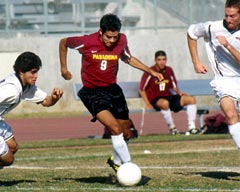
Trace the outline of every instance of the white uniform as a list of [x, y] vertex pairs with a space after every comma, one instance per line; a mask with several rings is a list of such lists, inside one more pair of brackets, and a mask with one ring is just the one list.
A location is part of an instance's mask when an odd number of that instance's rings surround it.
[[10, 75], [0, 81], [0, 136], [2, 136], [5, 140], [5, 141], [10, 139], [13, 135], [11, 128], [5, 122], [2, 117], [3, 115], [7, 113], [13, 109], [23, 100], [32, 101], [30, 102], [38, 103], [42, 102], [46, 97], [47, 95], [48, 94], [41, 90], [36, 86], [35, 85], [31, 86], [28, 86], [24, 91], [21, 83], [18, 77], [14, 74], [10, 74]]
[[214, 79], [212, 80], [210, 84], [216, 94], [217, 99], [219, 102], [222, 97], [227, 96], [239, 101], [240, 99], [240, 64], [236, 60], [229, 52], [225, 47], [218, 42], [217, 36], [224, 36], [231, 45], [240, 52], [240, 30], [236, 31], [233, 33], [230, 32], [224, 27], [223, 20], [219, 21], [211, 22], [211, 21], [203, 23], [195, 24], [191, 25], [188, 30], [188, 33], [191, 38], [196, 40], [201, 37], [205, 38], [204, 39], [207, 53], [213, 71], [215, 75]]

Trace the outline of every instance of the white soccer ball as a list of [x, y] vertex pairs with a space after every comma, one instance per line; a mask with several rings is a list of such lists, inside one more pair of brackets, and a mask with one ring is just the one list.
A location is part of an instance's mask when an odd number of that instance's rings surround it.
[[122, 164], [118, 169], [117, 174], [117, 179], [119, 183], [123, 186], [132, 186], [137, 185], [140, 181], [142, 177], [141, 168], [140, 170], [139, 166], [131, 162], [130, 162]]

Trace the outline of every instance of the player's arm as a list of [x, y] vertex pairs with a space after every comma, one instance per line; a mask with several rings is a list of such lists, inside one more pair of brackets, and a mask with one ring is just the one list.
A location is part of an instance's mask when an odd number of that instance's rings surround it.
[[151, 103], [150, 102], [147, 97], [146, 92], [145, 90], [140, 90], [139, 88], [139, 93], [145, 104], [145, 108], [148, 109], [152, 109], [153, 107]]
[[63, 91], [57, 88], [54, 88], [51, 94], [52, 95], [46, 96], [46, 97], [41, 104], [45, 107], [48, 107], [53, 105], [62, 97], [63, 93]]
[[133, 56], [131, 56], [129, 63], [132, 67], [139, 69], [148, 73], [153, 76], [157, 78], [158, 81], [162, 81], [163, 79], [163, 75], [160, 73], [154, 71], [144, 64], [139, 60]]
[[194, 66], [195, 72], [198, 73], [206, 74], [208, 71], [206, 65], [201, 62], [198, 55], [197, 42], [198, 39], [202, 37], [208, 37], [208, 29], [211, 24], [210, 22], [205, 22], [207, 23], [201, 23], [190, 25], [190, 28], [189, 26], [187, 36], [188, 46], [193, 64]]
[[217, 38], [220, 44], [224, 46], [232, 55], [236, 60], [238, 62], [240, 62], [240, 52], [231, 45], [224, 36], [217, 36]]
[[61, 73], [64, 79], [66, 80], [70, 80], [72, 77], [72, 76], [71, 72], [68, 71], [67, 64], [67, 53], [68, 47], [66, 46], [67, 38], [64, 38], [60, 40], [59, 47], [59, 56], [61, 69]]
[[189, 36], [189, 33], [187, 36], [188, 44], [188, 46], [190, 53], [193, 65], [194, 65], [195, 72], [198, 73], [206, 74], [208, 72], [207, 68], [200, 60], [198, 54], [197, 44], [197, 40], [193, 39]]

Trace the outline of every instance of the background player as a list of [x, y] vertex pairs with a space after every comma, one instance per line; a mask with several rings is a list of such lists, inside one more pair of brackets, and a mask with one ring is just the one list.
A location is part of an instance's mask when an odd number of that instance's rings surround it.
[[180, 91], [177, 85], [177, 81], [174, 72], [172, 68], [168, 66], [166, 66], [167, 62], [167, 56], [164, 51], [160, 50], [155, 53], [155, 64], [150, 68], [153, 70], [160, 73], [164, 76], [164, 81], [157, 83], [154, 77], [147, 73], [144, 73], [141, 79], [139, 87], [139, 92], [146, 106], [146, 109], [150, 109], [154, 108], [156, 110], [161, 111], [165, 121], [167, 124], [172, 134], [174, 135], [179, 133], [173, 120], [172, 116], [171, 111], [178, 112], [183, 109], [184, 106], [187, 106], [188, 128], [188, 132], [194, 134], [198, 133], [198, 128], [197, 130], [195, 124], [197, 107], [196, 106], [196, 101], [194, 97]]
[[106, 127], [110, 130], [112, 143], [114, 151], [113, 156], [114, 162], [110, 158], [108, 162], [112, 168], [116, 171], [119, 165], [131, 161], [131, 159], [126, 142], [124, 140], [123, 133], [126, 139], [130, 136], [129, 125], [129, 111], [121, 88], [116, 84], [119, 61], [120, 59], [131, 66], [147, 72], [158, 79], [160, 82], [162, 79], [162, 75], [152, 70], [146, 66], [131, 54], [129, 50], [125, 34], [120, 33], [121, 25], [120, 19], [115, 14], [105, 14], [100, 21], [100, 30], [94, 33], [87, 35], [61, 39], [59, 46], [59, 51], [61, 68], [61, 72], [64, 79], [68, 80], [72, 78], [72, 74], [68, 71], [67, 64], [67, 52], [68, 48], [77, 50], [82, 56], [82, 62], [81, 75], [83, 87], [78, 94], [82, 101], [93, 117], [93, 121], [98, 120]]
[[0, 81], [0, 166], [6, 166], [11, 165], [14, 161], [14, 153], [16, 153], [18, 149], [18, 145], [16, 141], [12, 130], [10, 126], [4, 121], [3, 116], [14, 108], [20, 103], [22, 99], [36, 103], [46, 107], [54, 105], [61, 97], [63, 93], [60, 89], [54, 88], [50, 96], [49, 96], [43, 91], [38, 88], [35, 84], [38, 77], [38, 72], [42, 64], [40, 58], [32, 52], [24, 52], [17, 58], [13, 67], [15, 73], [9, 75]]

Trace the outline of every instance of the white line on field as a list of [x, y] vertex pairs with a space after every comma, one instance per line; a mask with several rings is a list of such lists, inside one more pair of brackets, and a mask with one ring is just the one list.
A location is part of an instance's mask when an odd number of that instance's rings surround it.
[[[220, 189], [216, 188], [206, 189], [188, 188], [144, 188], [144, 192], [145, 191], [163, 191], [172, 192], [176, 191], [191, 192], [231, 192], [239, 192], [240, 190], [238, 189]], [[69, 188], [63, 188], [51, 187], [41, 188], [27, 187], [29, 188], [21, 187], [16, 187], [16, 191], [38, 191], [42, 190], [55, 191], [69, 191]], [[133, 187], [129, 188], [125, 187], [111, 187], [107, 188], [99, 187], [100, 188], [95, 187], [91, 187], [91, 191], [132, 191], [133, 189]], [[90, 188], [80, 187], [80, 190], [84, 190], [88, 191], [89, 189]], [[134, 190], [137, 191], [139, 187], [134, 187]], [[141, 187], [140, 186], [140, 191], [143, 191], [143, 188]]]
[[[215, 151], [222, 151], [237, 150], [236, 147], [217, 147], [215, 148], [211, 148], [193, 149], [181, 149], [169, 151], [160, 151], [158, 150], [157, 152], [153, 151], [153, 152], [150, 151], [150, 154], [157, 155], [166, 154], [170, 154], [189, 153], [193, 152], [197, 153]], [[110, 155], [106, 153], [96, 153], [94, 154], [83, 154], [79, 155], [61, 156], [53, 156], [55, 155], [47, 156], [41, 156], [23, 157], [18, 157], [17, 160], [19, 161], [38, 160], [57, 159], [73, 159], [85, 157], [90, 156], [94, 156], [98, 157]], [[138, 153], [134, 152], [130, 154], [134, 155], [139, 155], [144, 154], [144, 150], [145, 151], [144, 149], [142, 153]], [[149, 151], [150, 150], [152, 149], [147, 150]], [[147, 153], [146, 155], [148, 155]]]
[[[229, 171], [240, 172], [240, 167], [231, 167], [213, 166], [142, 166], [139, 168], [144, 169], [189, 169], [193, 169], [213, 171]], [[61, 166], [57, 167], [49, 166], [34, 166], [16, 165], [11, 165], [13, 166], [5, 167], [7, 169], [13, 169], [38, 170], [45, 170], [43, 169], [52, 170], [70, 170], [79, 169], [105, 169], [108, 167], [104, 166], [82, 166]]]

